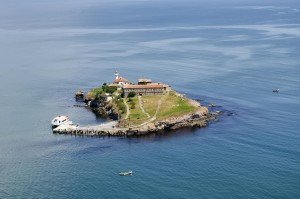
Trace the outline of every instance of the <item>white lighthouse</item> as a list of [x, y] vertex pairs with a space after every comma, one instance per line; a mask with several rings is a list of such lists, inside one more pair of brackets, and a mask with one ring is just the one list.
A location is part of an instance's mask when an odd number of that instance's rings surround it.
[[115, 77], [114, 84], [116, 84], [121, 87], [122, 87], [127, 84], [130, 84], [130, 81], [120, 76], [120, 75], [117, 70], [114, 74], [115, 74]]
[[118, 71], [115, 71], [115, 78], [116, 80], [119, 79], [119, 75]]

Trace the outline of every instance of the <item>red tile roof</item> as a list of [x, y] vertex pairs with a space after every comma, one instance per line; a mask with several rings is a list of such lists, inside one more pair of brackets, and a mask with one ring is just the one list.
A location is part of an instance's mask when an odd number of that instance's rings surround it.
[[125, 82], [130, 83], [129, 80], [126, 79], [122, 77], [118, 77], [120, 78], [114, 80], [114, 84], [115, 83]]

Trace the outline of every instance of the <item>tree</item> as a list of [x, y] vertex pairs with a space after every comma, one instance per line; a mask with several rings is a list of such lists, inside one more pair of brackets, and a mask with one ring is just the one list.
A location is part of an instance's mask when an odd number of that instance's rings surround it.
[[134, 92], [129, 92], [128, 97], [131, 98], [136, 96], [136, 93]]

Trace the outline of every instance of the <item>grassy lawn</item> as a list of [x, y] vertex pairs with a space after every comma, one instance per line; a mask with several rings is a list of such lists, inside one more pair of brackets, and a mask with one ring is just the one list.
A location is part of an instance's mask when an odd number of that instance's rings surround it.
[[[179, 116], [190, 113], [194, 112], [199, 108], [190, 104], [188, 100], [184, 98], [177, 96], [174, 92], [170, 92], [169, 95], [156, 95], [142, 96], [141, 99], [143, 103], [143, 106], [146, 112], [152, 117], [154, 116], [158, 106], [158, 102], [163, 99], [160, 109], [157, 115], [156, 120], [167, 119], [165, 118]], [[129, 102], [126, 98], [128, 104], [130, 108], [130, 114], [128, 119], [122, 121], [128, 126], [133, 126], [141, 124], [149, 120], [144, 112], [140, 109], [138, 98], [134, 96]]]
[[138, 125], [144, 122], [148, 119], [146, 114], [143, 113], [139, 105], [138, 98], [136, 97], [132, 98], [131, 97], [131, 101], [127, 99], [126, 99], [130, 109], [130, 113], [129, 117], [126, 121], [127, 124], [132, 125]]
[[193, 112], [197, 110], [197, 107], [190, 105], [190, 104], [187, 99], [182, 98], [174, 94], [174, 92], [170, 92], [165, 101], [162, 103], [161, 108], [157, 116], [157, 119], [164, 119], [168, 117], [178, 116]]
[[151, 95], [147, 96], [143, 96], [141, 99], [143, 103], [144, 108], [147, 113], [149, 113], [150, 116], [153, 117], [156, 111], [158, 105], [158, 101], [162, 98], [162, 95]]

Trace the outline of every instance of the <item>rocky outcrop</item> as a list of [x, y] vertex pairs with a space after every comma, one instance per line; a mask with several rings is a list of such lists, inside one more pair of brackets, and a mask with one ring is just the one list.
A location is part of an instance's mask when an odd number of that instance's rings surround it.
[[151, 123], [138, 127], [130, 128], [125, 128], [117, 127], [117, 125], [108, 128], [106, 127], [95, 126], [93, 127], [83, 127], [71, 126], [59, 127], [53, 130], [54, 133], [63, 134], [79, 135], [98, 136], [138, 136], [145, 135], [151, 133], [155, 133], [163, 131], [168, 131], [182, 128], [187, 127], [206, 127], [210, 121], [215, 119], [219, 114], [210, 114], [206, 108], [202, 109], [202, 110], [192, 114], [188, 114], [183, 116], [170, 118], [164, 120], [158, 121]]
[[136, 136], [163, 131], [174, 130], [186, 127], [205, 127], [208, 125], [209, 121], [215, 119], [217, 115], [210, 115], [207, 108], [203, 108], [203, 109], [195, 113], [182, 116], [178, 117], [174, 117], [152, 123], [150, 123], [138, 128], [134, 128], [127, 131], [127, 135], [136, 135]]
[[118, 120], [120, 116], [119, 111], [114, 107], [112, 102], [110, 101], [106, 101], [106, 98], [102, 97], [103, 98], [91, 99], [85, 98], [85, 102], [86, 106], [91, 108], [93, 112], [97, 115], [105, 118], [109, 118], [112, 120]]

